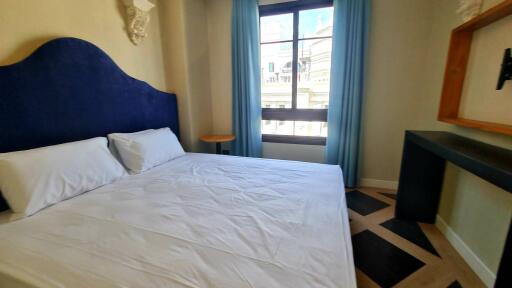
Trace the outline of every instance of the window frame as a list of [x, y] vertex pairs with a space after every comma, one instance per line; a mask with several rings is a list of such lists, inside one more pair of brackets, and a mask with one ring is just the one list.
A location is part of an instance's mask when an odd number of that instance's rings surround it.
[[[327, 122], [327, 117], [328, 109], [297, 109], [297, 89], [298, 44], [300, 40], [307, 40], [332, 38], [332, 36], [299, 38], [299, 12], [305, 10], [329, 7], [333, 7], [333, 0], [298, 0], [295, 1], [259, 6], [259, 17], [291, 13], [293, 14], [293, 36], [292, 40], [263, 42], [260, 41], [259, 45], [278, 43], [291, 42], [293, 51], [292, 58], [292, 108], [262, 108], [262, 120], [295, 121], [306, 121]], [[273, 134], [262, 134], [262, 142], [285, 143], [298, 144], [319, 145], [326, 146], [326, 137], [318, 136], [304, 136]]]

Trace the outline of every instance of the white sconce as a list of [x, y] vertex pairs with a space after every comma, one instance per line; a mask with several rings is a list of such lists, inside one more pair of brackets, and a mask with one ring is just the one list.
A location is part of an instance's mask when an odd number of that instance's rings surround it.
[[150, 19], [149, 12], [155, 5], [147, 0], [123, 0], [125, 7], [126, 5], [128, 20], [127, 28], [130, 39], [136, 46], [147, 36], [146, 29], [148, 23]]
[[461, 15], [464, 22], [466, 22], [477, 16], [480, 12], [482, 4], [482, 0], [459, 0], [459, 7], [456, 12], [457, 14]]

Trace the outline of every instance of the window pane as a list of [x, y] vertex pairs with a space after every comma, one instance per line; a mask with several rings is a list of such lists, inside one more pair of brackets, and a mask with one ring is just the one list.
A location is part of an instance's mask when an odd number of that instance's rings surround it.
[[288, 14], [284, 14], [269, 16], [260, 17], [260, 24], [261, 42], [269, 42], [278, 41], [293, 40], [293, 13]]
[[324, 8], [305, 10], [299, 12], [299, 39], [306, 38], [326, 36], [332, 36], [333, 18], [333, 6]]
[[324, 109], [328, 107], [330, 83], [331, 57], [332, 43], [331, 37], [326, 39], [304, 40], [299, 41], [298, 48], [298, 67], [297, 108], [305, 109]]
[[291, 108], [292, 104], [292, 62], [293, 50], [291, 41], [286, 43], [262, 44], [261, 47], [261, 90], [262, 108]]
[[292, 121], [267, 120], [263, 120], [261, 124], [263, 134], [289, 135], [300, 136], [318, 136], [327, 137], [327, 123], [325, 122]]

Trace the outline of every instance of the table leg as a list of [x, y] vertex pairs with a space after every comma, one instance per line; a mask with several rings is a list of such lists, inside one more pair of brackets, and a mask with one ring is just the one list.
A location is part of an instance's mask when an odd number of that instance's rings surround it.
[[503, 287], [509, 287], [510, 283], [512, 283], [512, 277], [511, 273], [512, 269], [512, 221], [509, 227], [508, 236], [507, 236], [503, 253], [501, 257], [500, 265], [498, 271], [496, 280], [495, 285], [496, 288]]
[[442, 158], [412, 142], [405, 138], [402, 160], [395, 212], [395, 216], [400, 219], [431, 223], [435, 223], [442, 186], [446, 161]]
[[222, 143], [218, 142], [216, 144], [216, 154], [221, 154], [221, 144]]

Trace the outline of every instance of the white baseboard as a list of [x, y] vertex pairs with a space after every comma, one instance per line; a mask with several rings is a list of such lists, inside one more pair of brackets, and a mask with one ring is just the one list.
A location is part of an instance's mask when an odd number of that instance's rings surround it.
[[447, 224], [438, 214], [436, 220], [436, 226], [442, 233], [455, 249], [478, 276], [484, 283], [488, 287], [493, 287], [496, 277], [495, 273], [492, 272], [480, 259], [471, 249]]
[[360, 186], [369, 187], [392, 189], [396, 190], [398, 187], [398, 181], [394, 181], [382, 180], [366, 178], [361, 178], [360, 181]]

